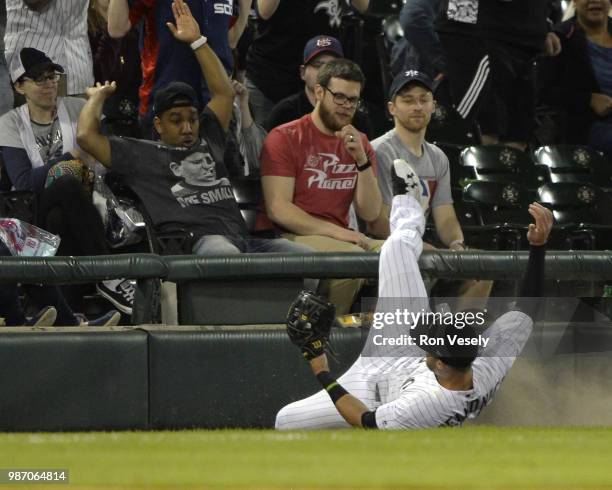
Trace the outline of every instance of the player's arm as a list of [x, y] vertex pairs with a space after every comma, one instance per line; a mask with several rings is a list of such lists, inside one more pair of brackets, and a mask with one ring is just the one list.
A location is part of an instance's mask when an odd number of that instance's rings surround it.
[[128, 0], [109, 0], [107, 15], [107, 27], [109, 34], [112, 38], [122, 38], [128, 33], [132, 26], [129, 17], [129, 9]]
[[106, 99], [112, 95], [116, 89], [116, 82], [111, 83], [107, 82], [103, 85], [98, 82], [95, 87], [88, 88], [86, 92], [88, 100], [82, 109], [79, 116], [77, 131], [77, 142], [82, 149], [101, 163], [107, 167], [111, 167], [111, 148], [109, 139], [100, 132], [100, 123], [102, 115], [103, 106]]
[[323, 388], [327, 392], [339, 413], [351, 426], [363, 428], [377, 428], [375, 415], [374, 411], [369, 410], [365, 404], [349, 393], [332, 377], [330, 373], [326, 354], [323, 354], [309, 361], [311, 368]]
[[357, 244], [365, 250], [369, 250], [369, 239], [361, 233], [346, 229], [327, 221], [314, 217], [294, 204], [293, 200], [295, 181], [294, 177], [276, 176], [262, 176], [261, 180], [267, 214], [270, 220], [291, 233], [299, 235], [318, 235], [327, 236], [338, 240]]
[[[227, 132], [232, 115], [232, 109], [234, 93], [230, 80], [221, 62], [212, 49], [205, 42], [196, 48], [194, 52], [212, 97], [207, 106], [216, 116], [223, 129]], [[167, 26], [177, 40], [190, 45], [197, 41], [204, 40], [198, 24], [184, 0], [173, 0], [172, 9], [175, 19], [176, 25], [169, 22]]]
[[325, 352], [328, 348], [328, 344], [331, 328], [335, 320], [335, 306], [324, 299], [308, 291], [301, 291], [289, 308], [286, 321], [288, 335], [292, 343], [299, 348], [305, 360], [309, 362], [313, 372], [330, 397], [339, 412], [351, 426], [376, 428], [375, 415], [368, 407], [359, 400], [351, 395], [331, 376]]
[[527, 238], [530, 245], [528, 263], [520, 293], [520, 297], [517, 303], [517, 309], [524, 312], [533, 318], [537, 306], [535, 301], [529, 298], [534, 298], [542, 296], [544, 279], [545, 257], [545, 247], [553, 225], [553, 216], [551, 211], [540, 204], [535, 202], [529, 206], [529, 212], [536, 222], [528, 226]]
[[464, 243], [464, 236], [455, 212], [454, 206], [451, 204], [445, 204], [433, 208], [432, 211], [435, 225], [438, 236], [442, 242], [448, 247], [454, 250], [462, 250], [465, 248]]

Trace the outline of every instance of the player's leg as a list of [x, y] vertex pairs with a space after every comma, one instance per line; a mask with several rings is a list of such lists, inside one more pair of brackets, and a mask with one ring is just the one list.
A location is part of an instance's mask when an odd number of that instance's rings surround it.
[[[322, 390], [309, 397], [289, 404], [279, 411], [276, 417], [275, 428], [281, 430], [304, 430], [350, 428], [350, 426], [339, 413], [326, 392]], [[360, 400], [372, 410], [379, 404], [376, 399], [376, 384], [368, 376], [358, 359], [350, 369], [339, 378], [338, 382], [352, 395]]]
[[382, 248], [379, 264], [379, 298], [427, 298], [427, 292], [417, 262], [423, 248], [422, 236], [425, 229], [424, 209], [428, 207], [428, 196], [426, 184], [419, 179], [416, 173], [408, 163], [402, 160], [395, 160], [392, 167], [392, 178], [394, 195], [390, 218], [391, 234]]

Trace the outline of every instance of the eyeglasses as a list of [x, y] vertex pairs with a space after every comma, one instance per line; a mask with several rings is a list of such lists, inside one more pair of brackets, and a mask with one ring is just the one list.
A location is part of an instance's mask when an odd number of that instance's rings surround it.
[[335, 103], [339, 105], [347, 105], [350, 107], [358, 107], [362, 100], [358, 97], [349, 97], [344, 94], [340, 93], [336, 93], [331, 90], [325, 86], [322, 85], [323, 89], [329, 91], [332, 96]]
[[23, 79], [28, 80], [34, 82], [37, 86], [41, 86], [45, 84], [47, 82], [56, 83], [58, 82], [60, 78], [60, 74], [56, 72], [55, 73], [51, 73], [43, 75], [40, 76], [34, 79], [26, 77]]

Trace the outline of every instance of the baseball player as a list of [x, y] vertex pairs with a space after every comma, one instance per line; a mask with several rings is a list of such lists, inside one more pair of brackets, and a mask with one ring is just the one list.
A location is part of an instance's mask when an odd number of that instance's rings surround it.
[[[330, 374], [325, 351], [330, 328], [334, 316], [333, 307], [308, 293], [301, 293], [289, 311], [287, 326], [289, 337], [299, 347], [324, 389], [308, 398], [289, 404], [280, 410], [276, 418], [276, 429], [308, 429], [356, 427], [387, 429], [405, 429], [461, 425], [465, 419], [476, 417], [493, 396], [529, 337], [532, 329], [535, 304], [525, 299], [541, 296], [544, 268], [545, 245], [553, 223], [552, 212], [535, 202], [528, 210], [536, 222], [528, 227], [527, 237], [530, 244], [529, 261], [521, 295], [514, 310], [503, 314], [478, 337], [471, 325], [461, 329], [456, 325], [433, 325], [426, 338], [438, 344], [424, 348], [408, 343], [387, 349], [384, 355], [370, 356], [364, 351], [350, 369], [336, 381]], [[425, 227], [424, 210], [428, 204], [421, 196], [423, 183], [406, 161], [395, 160], [392, 171], [394, 190], [391, 217], [391, 235], [381, 250], [379, 274], [379, 298], [407, 298], [426, 300], [426, 292], [417, 263], [422, 249], [422, 235]], [[455, 338], [455, 342], [441, 345], [438, 341]], [[464, 346], [460, 347], [454, 335], [461, 338]], [[371, 328], [369, 343], [374, 334]]]

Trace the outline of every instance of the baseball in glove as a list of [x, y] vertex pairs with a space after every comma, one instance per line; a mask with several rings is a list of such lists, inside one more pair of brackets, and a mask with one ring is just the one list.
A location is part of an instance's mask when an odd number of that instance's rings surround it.
[[335, 306], [309, 291], [301, 291], [289, 309], [286, 322], [288, 334], [293, 344], [299, 347], [304, 357], [308, 361], [323, 354], [329, 346], [329, 339], [330, 331], [335, 319]]

